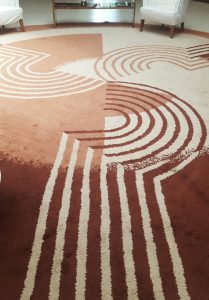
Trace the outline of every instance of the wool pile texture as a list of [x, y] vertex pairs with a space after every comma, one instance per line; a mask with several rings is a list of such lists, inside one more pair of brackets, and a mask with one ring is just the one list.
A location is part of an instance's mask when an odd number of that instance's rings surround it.
[[0, 299], [5, 300], [67, 300], [71, 299], [106, 300], [116, 299], [167, 300], [183, 299], [206, 300], [209, 294], [208, 276], [209, 272], [209, 179], [209, 38], [185, 32], [176, 34], [174, 39], [170, 39], [167, 34], [153, 30], [145, 30], [141, 34], [137, 28], [117, 27], [112, 27], [59, 29], [3, 35], [0, 47], [0, 158], [1, 181], [0, 186]]

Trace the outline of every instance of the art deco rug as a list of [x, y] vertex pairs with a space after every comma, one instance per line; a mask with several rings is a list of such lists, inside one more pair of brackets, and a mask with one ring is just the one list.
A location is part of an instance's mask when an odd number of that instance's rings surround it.
[[209, 42], [208, 38], [186, 33], [177, 34], [173, 40], [163, 33], [146, 30], [141, 34], [138, 29], [122, 27], [60, 29], [1, 36], [0, 57], [0, 126], [1, 130], [0, 155], [1, 184], [0, 189], [0, 299], [5, 300], [85, 299], [94, 300], [124, 299], [163, 300], [185, 299], [206, 300], [209, 294], [208, 276], [209, 272], [209, 150]]

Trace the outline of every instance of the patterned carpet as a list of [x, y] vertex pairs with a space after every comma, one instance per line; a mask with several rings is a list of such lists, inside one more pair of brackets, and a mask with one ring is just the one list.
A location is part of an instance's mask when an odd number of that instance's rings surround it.
[[169, 300], [182, 299], [207, 300], [209, 293], [208, 275], [209, 271], [209, 218], [209, 103], [209, 38], [187, 33], [177, 34], [173, 40], [162, 32], [146, 31], [140, 33], [138, 29], [123, 27], [99, 27], [50, 30], [3, 35], [0, 47], [0, 137], [1, 179], [0, 190], [0, 300], [21, 300], [114, 299]]

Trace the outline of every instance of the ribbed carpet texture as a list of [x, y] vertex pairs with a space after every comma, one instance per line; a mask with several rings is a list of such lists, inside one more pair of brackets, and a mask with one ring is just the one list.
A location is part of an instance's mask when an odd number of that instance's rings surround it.
[[138, 29], [118, 26], [108, 27], [101, 26], [50, 30], [2, 35], [0, 49], [0, 167], [1, 174], [0, 191], [0, 300], [84, 300], [121, 300], [125, 299], [158, 300], [209, 300], [209, 295], [209, 81], [209, 38], [187, 33], [179, 33], [171, 40], [166, 33], [150, 30], [140, 33]]

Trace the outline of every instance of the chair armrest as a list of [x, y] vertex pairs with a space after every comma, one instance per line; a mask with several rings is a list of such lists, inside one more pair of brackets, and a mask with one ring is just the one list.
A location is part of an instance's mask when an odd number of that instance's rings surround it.
[[185, 18], [188, 7], [190, 0], [183, 0], [179, 1], [178, 7], [176, 7], [177, 10], [179, 15], [184, 19]]

